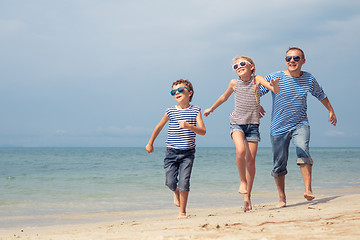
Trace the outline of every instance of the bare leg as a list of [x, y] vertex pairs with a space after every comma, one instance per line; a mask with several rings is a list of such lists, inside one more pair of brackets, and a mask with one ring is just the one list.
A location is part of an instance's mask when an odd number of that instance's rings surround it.
[[256, 169], [255, 166], [255, 162], [257, 151], [258, 146], [258, 142], [251, 142], [245, 141], [246, 147], [246, 174], [247, 188], [247, 192], [244, 196], [244, 212], [252, 210], [252, 206], [250, 196], [251, 198], [251, 193], [255, 176]]
[[311, 184], [312, 172], [312, 165], [310, 164], [301, 164], [300, 167], [304, 183], [305, 188], [304, 197], [305, 198], [309, 201], [313, 200], [315, 197], [312, 192]]
[[279, 196], [279, 200], [278, 207], [284, 207], [286, 206], [286, 202], [285, 187], [285, 175], [280, 177], [274, 178], [275, 180], [276, 185], [278, 190]]
[[174, 192], [174, 204], [175, 206], [180, 207], [180, 200], [179, 191], [177, 188]]
[[180, 202], [179, 217], [178, 215], [177, 219], [183, 219], [187, 218], [186, 212], [186, 208], [188, 196], [189, 192], [181, 191], [180, 192]]
[[235, 131], [232, 135], [233, 140], [236, 148], [236, 162], [240, 179], [240, 186], [238, 192], [241, 194], [246, 194], [247, 192], [247, 188], [246, 171], [245, 154], [244, 135], [243, 133], [239, 131]]

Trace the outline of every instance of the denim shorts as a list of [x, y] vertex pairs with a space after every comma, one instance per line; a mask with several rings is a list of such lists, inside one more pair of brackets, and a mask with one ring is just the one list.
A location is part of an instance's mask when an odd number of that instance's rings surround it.
[[259, 124], [252, 124], [242, 125], [230, 124], [230, 133], [232, 138], [232, 135], [235, 131], [239, 131], [243, 133], [247, 141], [255, 142], [259, 142], [260, 140]]
[[165, 184], [170, 190], [174, 191], [178, 188], [179, 192], [180, 191], [190, 192], [190, 178], [195, 157], [195, 149], [181, 150], [171, 148], [167, 148], [166, 151], [164, 162], [165, 175], [166, 179]]
[[313, 164], [313, 160], [310, 155], [309, 151], [310, 131], [310, 125], [300, 125], [295, 129], [281, 135], [271, 135], [271, 140], [273, 152], [273, 168], [271, 174], [274, 177], [279, 177], [283, 176], [287, 174], [287, 164], [289, 152], [289, 147], [291, 139], [294, 145], [295, 145], [297, 157], [297, 165], [304, 164]]

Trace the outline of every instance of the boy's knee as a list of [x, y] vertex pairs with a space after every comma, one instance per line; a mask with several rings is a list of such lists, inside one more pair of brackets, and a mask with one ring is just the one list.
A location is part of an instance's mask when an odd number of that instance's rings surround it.
[[165, 185], [172, 191], [176, 191], [177, 187], [177, 183], [173, 181], [166, 181]]
[[178, 182], [176, 177], [172, 177], [174, 176], [171, 174], [167, 174], [166, 177], [165, 184], [170, 190], [175, 191], [177, 188], [177, 184]]

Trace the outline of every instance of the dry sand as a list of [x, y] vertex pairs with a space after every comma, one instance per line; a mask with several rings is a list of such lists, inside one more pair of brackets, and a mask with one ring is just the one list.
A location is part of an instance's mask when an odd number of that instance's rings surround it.
[[[252, 211], [244, 213], [240, 207], [195, 209], [188, 209], [189, 219], [176, 220], [176, 208], [172, 211], [156, 211], [143, 213], [148, 217], [142, 217], [141, 213], [126, 216], [130, 220], [115, 220], [108, 222], [91, 223], [97, 215], [88, 215], [89, 221], [83, 224], [71, 225], [57, 225], [19, 229], [0, 229], [0, 239], [82, 239], [86, 240], [115, 239], [243, 239], [259, 239], [263, 240], [278, 239], [360, 239], [360, 188], [358, 187], [346, 194], [340, 194], [330, 193], [318, 195], [315, 200], [308, 202], [304, 199], [299, 197], [292, 200], [288, 198], [288, 206], [284, 208], [276, 208], [276, 202], [262, 205], [256, 205]], [[125, 219], [119, 214], [119, 219]]]

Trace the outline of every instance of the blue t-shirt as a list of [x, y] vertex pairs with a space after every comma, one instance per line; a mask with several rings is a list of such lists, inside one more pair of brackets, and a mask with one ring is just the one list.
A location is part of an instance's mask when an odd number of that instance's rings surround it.
[[[280, 91], [277, 95], [272, 92], [272, 108], [270, 132], [271, 135], [280, 135], [292, 130], [301, 125], [309, 125], [307, 114], [307, 93], [309, 92], [320, 101], [326, 98], [326, 95], [321, 87], [313, 75], [304, 71], [301, 77], [295, 78], [288, 76], [283, 71], [279, 71], [266, 76], [265, 78], [269, 83], [271, 79], [279, 78], [279, 83]], [[261, 85], [261, 96], [270, 91]]]
[[201, 107], [191, 105], [186, 109], [179, 109], [175, 106], [167, 109], [166, 112], [169, 118], [168, 131], [168, 138], [166, 142], [166, 147], [177, 149], [191, 149], [195, 148], [195, 141], [196, 133], [187, 129], [180, 129], [178, 121], [183, 120], [192, 125], [196, 126], [197, 124], [196, 119]]

